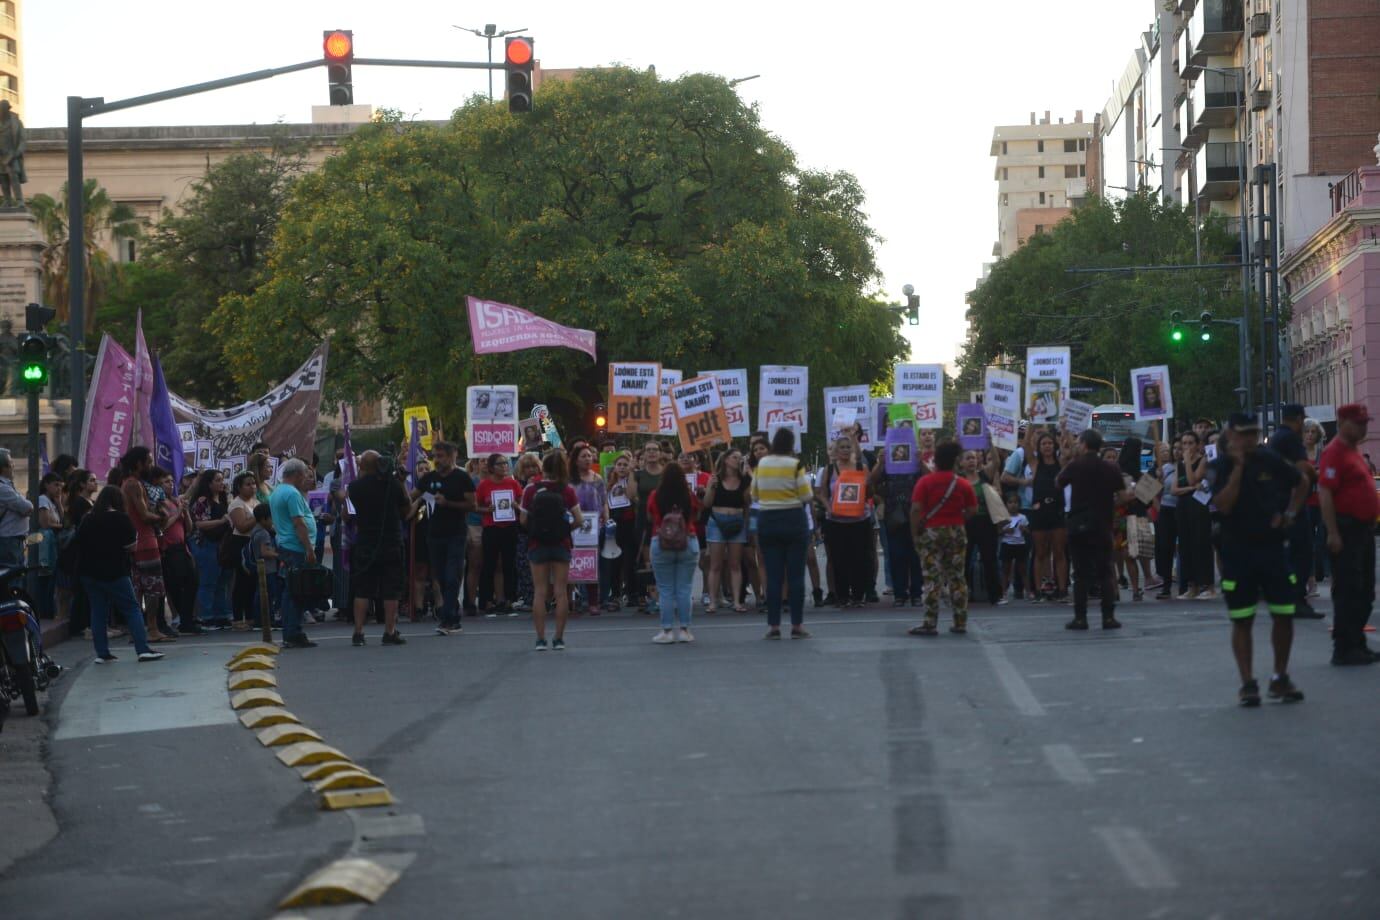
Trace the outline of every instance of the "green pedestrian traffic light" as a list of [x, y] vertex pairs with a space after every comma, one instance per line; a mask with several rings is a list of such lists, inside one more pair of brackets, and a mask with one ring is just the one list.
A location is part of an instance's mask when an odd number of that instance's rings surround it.
[[1211, 330], [1205, 327], [1200, 331], [1200, 337], [1201, 341], [1205, 342], [1209, 342], [1211, 339]]
[[1171, 332], [1171, 340], [1177, 343], [1182, 341], [1183, 337], [1183, 332], [1181, 328], [1175, 325]]
[[1211, 325], [1213, 321], [1212, 314], [1205, 310], [1200, 317], [1200, 340], [1205, 343], [1211, 341]]
[[1182, 313], [1178, 311], [1171, 312], [1171, 327], [1170, 336], [1171, 342], [1177, 344], [1183, 342], [1184, 334], [1182, 326]]
[[20, 344], [21, 378], [26, 389], [37, 392], [46, 387], [49, 381], [48, 352], [48, 345], [42, 336], [29, 334], [25, 336]]

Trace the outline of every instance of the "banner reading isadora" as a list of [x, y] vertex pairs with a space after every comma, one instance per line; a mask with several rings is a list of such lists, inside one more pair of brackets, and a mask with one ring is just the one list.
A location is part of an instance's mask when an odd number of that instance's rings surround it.
[[764, 365], [760, 367], [758, 426], [759, 430], [771, 431], [773, 427], [791, 424], [797, 435], [808, 432], [808, 386], [809, 368], [804, 366], [788, 366]]
[[727, 417], [719, 395], [715, 378], [701, 375], [671, 387], [670, 396], [683, 452], [698, 451], [720, 444], [728, 443], [730, 437]]
[[518, 452], [518, 391], [515, 385], [497, 386], [472, 386], [467, 388], [467, 448], [470, 457], [485, 457], [494, 453], [512, 456]]
[[[210, 467], [217, 459], [249, 454], [255, 442], [265, 442], [274, 455], [311, 457], [313, 449], [328, 349], [323, 343], [288, 379], [260, 399], [224, 409], [205, 409], [169, 393], [176, 422], [193, 425], [191, 441], [208, 444], [209, 452], [198, 446], [198, 461], [208, 456]], [[137, 440], [131, 427], [136, 412], [135, 361], [118, 343], [105, 334], [102, 339], [93, 371], [79, 449], [81, 464], [102, 480]]]
[[660, 430], [660, 389], [661, 367], [659, 363], [609, 363], [608, 430], [612, 433], [637, 434], [653, 434]]
[[728, 420], [731, 437], [748, 437], [751, 433], [751, 419], [749, 413], [747, 374], [745, 369], [732, 369], [730, 370], [709, 370], [701, 371], [699, 376], [715, 377], [720, 397]]
[[894, 371], [893, 400], [908, 402], [913, 407], [916, 428], [937, 428], [941, 426], [943, 417], [943, 398], [944, 376], [943, 366], [938, 364], [896, 364]]
[[501, 353], [540, 347], [562, 347], [583, 351], [596, 360], [596, 335], [592, 331], [567, 327], [515, 306], [468, 296], [466, 300], [475, 354]]

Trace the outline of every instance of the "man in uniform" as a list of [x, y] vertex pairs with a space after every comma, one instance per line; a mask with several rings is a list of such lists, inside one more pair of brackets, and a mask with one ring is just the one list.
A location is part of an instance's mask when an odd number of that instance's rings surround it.
[[1334, 605], [1333, 651], [1332, 664], [1337, 665], [1362, 665], [1374, 663], [1378, 658], [1366, 645], [1364, 629], [1371, 615], [1375, 591], [1375, 557], [1374, 532], [1378, 509], [1375, 487], [1368, 465], [1357, 447], [1365, 439], [1369, 417], [1365, 405], [1352, 403], [1338, 408], [1338, 434], [1326, 447], [1320, 459], [1320, 509], [1327, 532], [1327, 547], [1332, 563], [1332, 594]]
[[1232, 648], [1241, 677], [1240, 704], [1249, 707], [1259, 706], [1262, 697], [1254, 677], [1252, 628], [1258, 600], [1263, 593], [1272, 619], [1271, 641], [1274, 653], [1274, 668], [1268, 689], [1269, 698], [1292, 703], [1305, 698], [1286, 673], [1293, 640], [1294, 577], [1291, 573], [1284, 541], [1308, 494], [1308, 480], [1276, 452], [1260, 444], [1260, 427], [1254, 415], [1234, 412], [1224, 433], [1226, 442], [1207, 474], [1221, 523], [1220, 552], [1223, 594], [1232, 624]]
[[[1319, 619], [1324, 616], [1313, 609], [1307, 599], [1308, 581], [1313, 565], [1313, 542], [1311, 525], [1306, 514], [1298, 517], [1293, 523], [1288, 533], [1289, 555], [1291, 571], [1295, 578], [1295, 619]], [[1281, 426], [1271, 434], [1269, 446], [1285, 460], [1295, 466], [1306, 479], [1310, 492], [1317, 479], [1317, 471], [1307, 457], [1302, 438], [1302, 431], [1305, 414], [1304, 406], [1300, 404], [1286, 404], [1282, 407]]]

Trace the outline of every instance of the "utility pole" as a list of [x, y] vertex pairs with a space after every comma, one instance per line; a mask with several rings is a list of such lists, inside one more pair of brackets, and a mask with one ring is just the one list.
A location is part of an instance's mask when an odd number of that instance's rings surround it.
[[451, 26], [462, 31], [466, 31], [486, 40], [487, 44], [488, 62], [490, 66], [488, 96], [490, 103], [494, 98], [492, 59], [493, 40], [525, 32], [526, 28], [498, 31], [495, 24], [486, 24], [482, 30], [456, 25]]

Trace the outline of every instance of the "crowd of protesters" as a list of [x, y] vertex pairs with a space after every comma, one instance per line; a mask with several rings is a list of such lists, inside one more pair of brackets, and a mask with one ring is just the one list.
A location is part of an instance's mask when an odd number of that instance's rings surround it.
[[[143, 447], [128, 452], [104, 483], [64, 455], [41, 481], [36, 601], [42, 613], [67, 613], [74, 634], [90, 630], [99, 661], [113, 661], [106, 629], [122, 622], [142, 662], [162, 657], [153, 646], [212, 629], [255, 630], [265, 610], [289, 647], [312, 647], [304, 626], [332, 614], [354, 624], [353, 644], [364, 645], [370, 611], [384, 623], [383, 644], [403, 645], [396, 622], [434, 617], [438, 635], [462, 633], [465, 617], [532, 616], [536, 650], [563, 650], [568, 617], [631, 610], [660, 617], [655, 644], [694, 643], [693, 613], [764, 611], [769, 639], [780, 638], [783, 612], [792, 638], [805, 639], [804, 606], [851, 608], [882, 602], [920, 609], [913, 636], [937, 636], [941, 602], [949, 600], [953, 633], [964, 634], [974, 599], [999, 607], [1015, 599], [1073, 606], [1067, 629], [1087, 630], [1089, 603], [1099, 603], [1103, 629], [1120, 628], [1115, 609], [1120, 598], [1195, 601], [1224, 597], [1231, 614], [1245, 706], [1260, 700], [1250, 672], [1250, 621], [1262, 596], [1273, 614], [1276, 657], [1270, 693], [1281, 700], [1302, 699], [1286, 673], [1292, 618], [1316, 616], [1309, 601], [1330, 576], [1335, 604], [1334, 664], [1372, 663], [1363, 632], [1373, 595], [1375, 496], [1369, 461], [1358, 452], [1368, 418], [1362, 406], [1342, 406], [1334, 440], [1298, 406], [1285, 406], [1282, 425], [1264, 448], [1254, 419], [1236, 415], [1222, 431], [1205, 418], [1172, 439], [1104, 444], [1097, 430], [1075, 438], [1050, 426], [1023, 425], [1016, 450], [966, 450], [928, 430], [917, 432], [918, 472], [894, 472], [856, 427], [828, 443], [826, 462], [812, 469], [797, 457], [791, 431], [753, 435], [747, 449], [676, 453], [658, 439], [624, 450], [614, 440], [462, 460], [455, 445], [439, 439], [410, 471], [369, 450], [358, 457], [356, 477], [345, 488], [343, 451], [323, 481], [325, 505], [307, 502], [317, 485], [315, 463], [285, 458], [273, 483], [267, 445], [256, 445], [245, 470], [228, 481], [220, 470], [190, 471], [176, 484]], [[0, 450], [0, 561], [20, 563], [32, 505], [12, 487], [9, 454]], [[598, 535], [598, 582], [569, 583], [575, 530]], [[313, 581], [300, 574], [319, 569], [329, 540], [335, 571]]]

